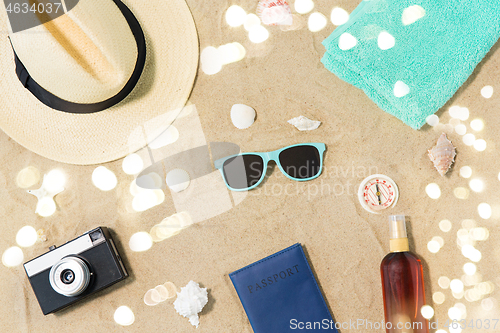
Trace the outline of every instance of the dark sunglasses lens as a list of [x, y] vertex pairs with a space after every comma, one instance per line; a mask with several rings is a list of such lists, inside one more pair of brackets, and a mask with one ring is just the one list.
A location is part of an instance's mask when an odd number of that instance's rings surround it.
[[298, 179], [306, 179], [319, 175], [321, 164], [321, 159], [320, 154], [317, 148], [313, 146], [309, 146], [298, 146], [289, 148], [282, 151], [279, 155], [279, 161], [283, 169], [290, 177]]
[[264, 163], [262, 158], [257, 155], [240, 155], [229, 159], [224, 162], [223, 169], [224, 176], [227, 183], [232, 189], [246, 189], [256, 184], [261, 179], [264, 168]]

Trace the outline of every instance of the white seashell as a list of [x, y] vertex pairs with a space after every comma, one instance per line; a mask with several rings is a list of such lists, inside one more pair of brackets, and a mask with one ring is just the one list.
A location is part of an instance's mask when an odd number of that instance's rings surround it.
[[256, 115], [256, 113], [254, 109], [246, 105], [242, 104], [234, 104], [231, 109], [231, 119], [235, 127], [239, 129], [245, 129], [251, 126], [254, 122]]
[[456, 155], [456, 150], [451, 141], [447, 139], [446, 135], [447, 134], [443, 133], [438, 140], [436, 146], [429, 150], [428, 156], [441, 176], [445, 175], [453, 163]]
[[311, 120], [304, 116], [299, 116], [288, 121], [288, 123], [294, 126], [301, 131], [311, 130], [315, 130], [316, 129], [320, 126], [321, 122], [317, 121]]
[[208, 301], [208, 294], [206, 288], [200, 288], [198, 283], [191, 281], [185, 286], [181, 288], [181, 292], [177, 294], [177, 298], [174, 303], [174, 307], [177, 312], [181, 315], [189, 319], [190, 323], [194, 326], [198, 327], [199, 321], [198, 313], [200, 313]]

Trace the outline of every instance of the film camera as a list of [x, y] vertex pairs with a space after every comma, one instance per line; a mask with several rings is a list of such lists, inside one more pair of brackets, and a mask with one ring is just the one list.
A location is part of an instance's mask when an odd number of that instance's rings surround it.
[[127, 278], [128, 274], [107, 228], [100, 227], [86, 233], [59, 247], [52, 246], [48, 252], [24, 264], [25, 270], [44, 315], [56, 312], [86, 297]]

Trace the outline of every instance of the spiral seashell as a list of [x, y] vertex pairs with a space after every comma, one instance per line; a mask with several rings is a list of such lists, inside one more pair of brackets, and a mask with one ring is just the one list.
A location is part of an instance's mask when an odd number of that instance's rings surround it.
[[208, 294], [206, 288], [200, 288], [198, 283], [191, 281], [185, 286], [181, 288], [181, 292], [177, 294], [177, 298], [174, 303], [175, 310], [181, 315], [189, 319], [190, 323], [194, 326], [198, 327], [199, 321], [198, 313], [200, 313], [208, 301]]
[[441, 176], [443, 176], [446, 174], [453, 163], [456, 155], [456, 149], [451, 142], [447, 137], [445, 133], [443, 133], [438, 140], [435, 147], [428, 151], [428, 155], [430, 159]]

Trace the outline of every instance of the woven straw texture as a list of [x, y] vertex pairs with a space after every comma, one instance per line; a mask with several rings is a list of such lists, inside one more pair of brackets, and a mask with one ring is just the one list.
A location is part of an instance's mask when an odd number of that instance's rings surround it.
[[[9, 41], [5, 33], [0, 41], [0, 58], [8, 60], [1, 62], [0, 98], [2, 107], [0, 115], [0, 128], [18, 143], [42, 156], [61, 162], [73, 164], [96, 164], [115, 160], [143, 147], [147, 142], [162, 133], [175, 117], [160, 117], [160, 115], [182, 108], [190, 94], [197, 70], [199, 51], [197, 34], [193, 19], [185, 0], [151, 1], [123, 0], [134, 14], [140, 23], [145, 34], [147, 47], [147, 58], [145, 67], [137, 86], [127, 98], [113, 107], [104, 111], [92, 114], [71, 114], [54, 110], [42, 104], [21, 85], [15, 73], [13, 54]], [[120, 77], [130, 72], [129, 57], [135, 58], [138, 50], [134, 49], [120, 61], [114, 52], [120, 47], [108, 42], [112, 40], [104, 35], [110, 33], [104, 30], [112, 26], [123, 27], [123, 22], [119, 20], [116, 24], [103, 23], [102, 36], [95, 36], [96, 29], [84, 30], [89, 37], [103, 52], [115, 68], [122, 68], [113, 76], [114, 84], [109, 84], [105, 96], [120, 89], [125, 82]], [[78, 8], [84, 2], [86, 7], [91, 3], [95, 4], [96, 17], [103, 16], [102, 1], [86, 0], [75, 7], [71, 18], [77, 21], [89, 12]], [[147, 140], [132, 138], [133, 133], [137, 133], [146, 124], [148, 135]], [[2, 10], [0, 14], [0, 29], [5, 32], [8, 26], [7, 14]], [[68, 87], [77, 101], [82, 101], [83, 96], [78, 97], [78, 90], [84, 88], [76, 82], [73, 87]], [[97, 21], [86, 20], [87, 25], [95, 28], [100, 25]], [[32, 33], [26, 40], [31, 39], [31, 43], [36, 44], [37, 33]], [[36, 31], [45, 28], [39, 26], [26, 31], [25, 36], [32, 30]], [[49, 78], [54, 81], [59, 81], [60, 77], [53, 75]], [[91, 92], [88, 97], [90, 101], [97, 99]], [[93, 82], [87, 81], [90, 87], [99, 87]], [[110, 22], [116, 15], [105, 15]]]

